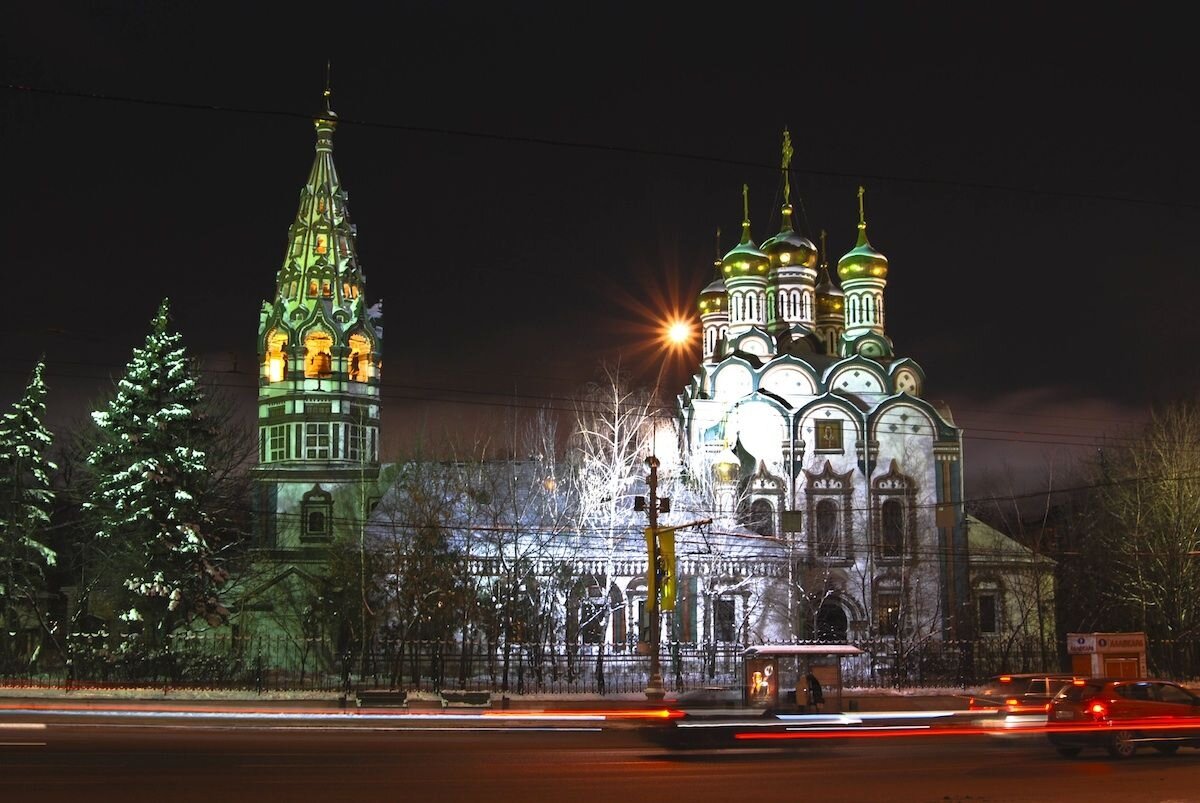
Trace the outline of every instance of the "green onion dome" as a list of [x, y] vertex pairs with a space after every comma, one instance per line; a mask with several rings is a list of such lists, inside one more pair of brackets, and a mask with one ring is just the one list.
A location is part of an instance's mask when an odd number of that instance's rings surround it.
[[742, 241], [724, 256], [722, 260], [722, 272], [725, 280], [747, 277], [761, 277], [765, 280], [770, 264], [770, 258], [755, 245], [749, 234], [749, 224], [744, 222], [743, 227], [744, 232]]
[[872, 277], [886, 280], [888, 271], [888, 262], [886, 257], [872, 247], [867, 239], [864, 200], [865, 189], [860, 186], [858, 190], [859, 213], [858, 236], [856, 247], [843, 256], [838, 263], [838, 274], [843, 283], [848, 280]]
[[793, 211], [791, 205], [784, 205], [782, 212], [783, 222], [780, 232], [763, 243], [761, 249], [768, 257], [772, 268], [792, 266], [814, 268], [817, 261], [817, 250], [812, 241], [795, 231], [792, 222]]

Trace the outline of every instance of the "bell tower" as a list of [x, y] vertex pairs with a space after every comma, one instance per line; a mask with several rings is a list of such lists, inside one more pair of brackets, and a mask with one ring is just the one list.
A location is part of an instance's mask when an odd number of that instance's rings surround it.
[[330, 90], [325, 88], [324, 109], [314, 120], [316, 135], [315, 157], [300, 198], [272, 299], [263, 303], [258, 330], [258, 464], [255, 470], [258, 545], [283, 561], [320, 562], [325, 548], [344, 537], [357, 538], [374, 501], [379, 473], [380, 377], [383, 327], [380, 301], [369, 307], [356, 251], [356, 229], [350, 220], [346, 193], [341, 184], [332, 157], [337, 116], [330, 107]]

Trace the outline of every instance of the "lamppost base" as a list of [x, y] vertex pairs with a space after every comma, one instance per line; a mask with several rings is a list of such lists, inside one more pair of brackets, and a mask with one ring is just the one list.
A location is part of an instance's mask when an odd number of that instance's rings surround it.
[[655, 674], [650, 677], [645, 693], [647, 700], [654, 702], [661, 702], [665, 697], [666, 691], [660, 674]]

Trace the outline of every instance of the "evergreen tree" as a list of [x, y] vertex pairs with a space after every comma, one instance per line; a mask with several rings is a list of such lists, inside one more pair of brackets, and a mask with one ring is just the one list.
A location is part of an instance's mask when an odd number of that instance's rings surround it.
[[202, 398], [194, 368], [187, 356], [179, 333], [169, 331], [169, 303], [164, 299], [143, 346], [135, 351], [106, 410], [92, 413], [100, 439], [87, 459], [95, 479], [84, 507], [93, 513], [96, 539], [107, 556], [109, 568], [123, 577], [115, 599], [124, 633], [126, 651], [152, 658], [169, 652], [168, 635], [200, 618], [213, 626], [222, 623], [228, 614], [218, 597], [227, 575], [217, 556], [219, 541], [202, 506], [210, 481], [206, 455], [214, 440], [214, 432], [200, 410]]
[[38, 599], [45, 586], [45, 569], [56, 564], [56, 553], [48, 546], [45, 534], [54, 498], [48, 474], [57, 467], [45, 457], [53, 438], [40, 420], [45, 412], [44, 362], [38, 362], [24, 395], [0, 421], [0, 551], [0, 607], [5, 637], [0, 639], [4, 646], [0, 658], [9, 667], [23, 653], [31, 659], [37, 648], [27, 637], [39, 619]]

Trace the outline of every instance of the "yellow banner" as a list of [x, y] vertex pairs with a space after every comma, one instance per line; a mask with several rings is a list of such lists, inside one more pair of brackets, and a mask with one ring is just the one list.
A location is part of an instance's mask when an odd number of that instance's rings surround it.
[[661, 611], [674, 611], [676, 606], [677, 586], [675, 551], [675, 529], [659, 530], [658, 538], [659, 548], [660, 568], [663, 574], [661, 585]]

